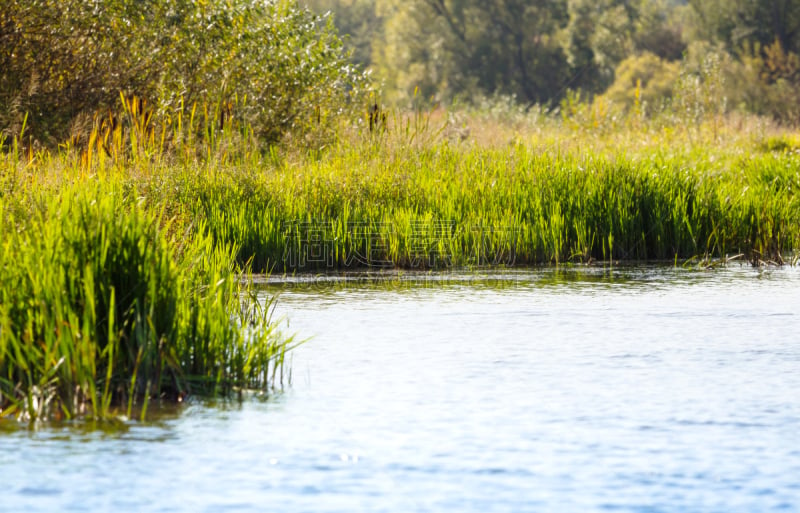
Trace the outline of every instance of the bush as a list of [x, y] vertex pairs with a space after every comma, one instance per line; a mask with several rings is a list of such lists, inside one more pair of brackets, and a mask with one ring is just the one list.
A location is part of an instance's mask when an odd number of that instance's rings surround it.
[[672, 96], [673, 88], [679, 74], [679, 64], [674, 62], [668, 62], [649, 52], [636, 56], [632, 56], [622, 61], [616, 69], [614, 82], [604, 95], [606, 99], [629, 108], [638, 102], [641, 104], [645, 103], [651, 106], [656, 106], [661, 104]]
[[346, 62], [348, 57], [331, 23], [301, 7], [293, 0], [232, 0], [225, 2], [208, 2], [197, 0], [111, 0], [99, 3], [80, 0], [6, 0], [0, 16], [0, 130], [7, 135], [18, 133], [27, 114], [29, 134], [42, 143], [53, 144], [79, 132], [84, 133], [96, 114], [115, 108], [121, 94], [139, 98], [154, 106], [154, 113], [168, 118], [178, 112], [189, 113], [196, 107], [217, 113], [216, 123], [223, 126], [227, 117], [234, 116], [247, 124], [263, 141], [276, 141], [286, 133], [308, 131], [341, 113], [348, 106], [348, 98], [360, 92], [365, 79]]
[[791, 125], [796, 125], [800, 118], [800, 56], [794, 53], [785, 51], [777, 40], [776, 42], [762, 49], [758, 44], [742, 51], [741, 60], [736, 69], [736, 73], [733, 78], [731, 92], [738, 105], [753, 113], [770, 116], [777, 121]]

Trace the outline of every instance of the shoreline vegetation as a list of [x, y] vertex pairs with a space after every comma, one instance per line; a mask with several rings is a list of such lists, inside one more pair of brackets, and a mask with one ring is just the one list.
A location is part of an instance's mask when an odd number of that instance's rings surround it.
[[629, 85], [630, 106], [568, 90], [547, 104], [522, 106], [510, 97], [476, 97], [474, 104], [448, 104], [413, 96], [410, 108], [387, 107], [371, 88], [369, 77], [353, 67], [332, 23], [293, 2], [146, 3], [123, 0], [98, 4], [69, 0], [70, 16], [55, 23], [62, 4], [49, 0], [34, 4], [14, 0], [6, 13], [0, 80], [0, 419], [49, 420], [144, 415], [150, 400], [181, 401], [187, 394], [224, 395], [254, 389], [266, 393], [282, 384], [286, 355], [297, 342], [278, 331], [270, 307], [257, 301], [251, 273], [287, 274], [366, 269], [440, 270], [457, 267], [558, 265], [632, 261], [697, 262], [701, 266], [734, 260], [757, 266], [796, 264], [800, 245], [800, 132], [762, 117], [727, 110], [719, 65], [684, 75], [674, 96], [649, 109], [639, 79]]
[[470, 137], [452, 136], [453, 113], [435, 112], [390, 116], [384, 131], [370, 131], [365, 122], [342, 128], [340, 140], [324, 150], [300, 151], [296, 146], [264, 152], [245, 142], [246, 129], [217, 131], [191, 148], [162, 150], [155, 129], [148, 140], [136, 138], [135, 122], [112, 133], [92, 133], [93, 147], [35, 151], [22, 148], [18, 138], [4, 145], [1, 158], [0, 245], [0, 401], [3, 416], [30, 419], [113, 416], [159, 398], [178, 400], [188, 392], [226, 393], [243, 388], [269, 389], [280, 375], [291, 341], [275, 331], [266, 306], [259, 309], [247, 272], [288, 273], [373, 268], [441, 269], [459, 266], [500, 266], [654, 260], [679, 262], [737, 257], [758, 266], [792, 263], [788, 256], [800, 246], [800, 139], [795, 133], [770, 129], [755, 118], [723, 120], [716, 129], [636, 126], [607, 133], [549, 117], [524, 124], [494, 123], [475, 114], [465, 115], [458, 129], [472, 131]]
[[0, 160], [0, 352], [0, 404], [3, 416], [30, 420], [82, 417], [105, 418], [142, 408], [155, 399], [180, 400], [188, 393], [226, 394], [243, 389], [268, 390], [282, 379], [286, 352], [294, 345], [269, 320], [269, 305], [258, 307], [249, 273], [294, 273], [384, 268], [415, 269], [634, 261], [710, 262], [714, 259], [740, 259], [756, 266], [794, 264], [800, 240], [800, 138], [795, 132], [778, 129], [759, 119], [729, 117], [696, 127], [646, 125], [633, 120], [611, 131], [550, 116], [526, 121], [493, 121], [476, 113], [434, 111], [389, 115], [382, 130], [369, 130], [368, 119], [341, 127], [339, 138], [326, 148], [309, 151], [296, 145], [264, 150], [248, 141], [246, 127], [207, 130], [205, 138], [165, 149], [160, 141], [190, 139], [158, 133], [165, 127], [137, 127], [136, 114], [122, 106], [131, 122], [112, 131], [93, 131], [90, 145], [46, 150], [23, 148], [20, 137], [4, 143]]
[[317, 160], [284, 163], [270, 172], [244, 180], [238, 174], [218, 175], [211, 191], [199, 191], [192, 214], [208, 220], [207, 230], [217, 242], [241, 244], [237, 261], [252, 261], [257, 271], [284, 273], [364, 267], [424, 269], [489, 265], [529, 265], [628, 260], [681, 260], [741, 257], [755, 265], [779, 264], [797, 247], [798, 207], [794, 194], [799, 184], [797, 154], [756, 150], [757, 141], [742, 147], [707, 148], [616, 149], [570, 148], [557, 142], [531, 143], [515, 138], [502, 147], [461, 146], [447, 142], [397, 144], [385, 140], [335, 148]]
[[31, 214], [46, 215], [49, 200], [92, 187], [97, 195], [119, 195], [119, 203], [147, 213], [168, 236], [203, 236], [232, 255], [238, 269], [256, 273], [284, 273], [391, 268], [421, 270], [490, 265], [530, 265], [630, 261], [678, 261], [738, 258], [757, 266], [789, 264], [800, 242], [800, 205], [795, 195], [800, 185], [800, 132], [780, 127], [758, 117], [720, 116], [694, 127], [657, 124], [631, 118], [611, 129], [574, 119], [553, 116], [496, 120], [475, 112], [435, 110], [390, 114], [379, 131], [369, 128], [367, 118], [340, 125], [337, 138], [315, 150], [296, 143], [262, 149], [246, 127], [203, 127], [200, 141], [177, 132], [181, 127], [139, 125], [123, 98], [122, 107], [131, 124], [111, 131], [94, 130], [88, 147], [62, 146], [56, 151], [23, 149], [18, 138], [2, 145], [3, 226], [19, 227], [34, 220]]
[[23, 195], [29, 203], [23, 219], [6, 210], [7, 201], [0, 202], [0, 221], [3, 227], [0, 248], [0, 403], [2, 416], [24, 420], [128, 417], [138, 411], [143, 419], [151, 400], [181, 401], [188, 395], [227, 396], [244, 389], [266, 392], [284, 384], [285, 354], [294, 346], [293, 339], [280, 333], [271, 319], [271, 303], [262, 304], [256, 299], [249, 276], [233, 262], [234, 246], [217, 245], [207, 236], [190, 234], [156, 209], [147, 209], [135, 190], [125, 191], [124, 180], [73, 176], [53, 190], [38, 191], [35, 179]]

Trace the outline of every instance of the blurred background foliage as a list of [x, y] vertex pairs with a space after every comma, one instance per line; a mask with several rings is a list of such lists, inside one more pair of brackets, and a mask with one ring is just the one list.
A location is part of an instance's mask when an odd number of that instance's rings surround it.
[[537, 111], [562, 112], [576, 101], [590, 103], [599, 101], [612, 110], [650, 115], [702, 105], [717, 112], [739, 111], [772, 117], [782, 123], [795, 125], [800, 119], [800, 0], [171, 0], [0, 0], [0, 134], [10, 137], [24, 129], [31, 140], [47, 146], [85, 137], [103, 116], [110, 124], [122, 98], [139, 100], [138, 110], [166, 125], [202, 112], [204, 119], [197, 129], [223, 128], [233, 117], [263, 144], [317, 138], [317, 148], [336, 131], [338, 118], [364, 119], [367, 106], [377, 102], [401, 109], [461, 105], [475, 107], [497, 100]]
[[[304, 0], [311, 9], [320, 13], [331, 12], [335, 23], [359, 65], [369, 70], [382, 88], [384, 100], [402, 107], [421, 105], [481, 104], [486, 98], [511, 96], [528, 110], [535, 105], [559, 109], [563, 101], [576, 96], [584, 101], [610, 101], [623, 110], [646, 104], [651, 114], [670, 107], [693, 80], [697, 88], [724, 96], [725, 109], [765, 115], [792, 125], [800, 118], [800, 0]], [[706, 69], [709, 62], [716, 62], [721, 88], [702, 87], [698, 80], [710, 79]]]

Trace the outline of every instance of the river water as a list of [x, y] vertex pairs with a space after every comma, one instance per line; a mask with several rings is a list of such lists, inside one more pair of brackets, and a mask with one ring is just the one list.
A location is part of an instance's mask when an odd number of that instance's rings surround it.
[[292, 386], [269, 399], [217, 404], [193, 402], [153, 423], [130, 423], [122, 430], [92, 430], [73, 426], [0, 429], [0, 469], [3, 486], [0, 511], [177, 511], [386, 512], [665, 511], [741, 512], [800, 511], [800, 270], [789, 268], [767, 270], [733, 267], [708, 271], [665, 268], [555, 269], [486, 274], [390, 275], [290, 280], [265, 286], [265, 295], [281, 290], [276, 314], [284, 318], [285, 329], [309, 340], [292, 356]]

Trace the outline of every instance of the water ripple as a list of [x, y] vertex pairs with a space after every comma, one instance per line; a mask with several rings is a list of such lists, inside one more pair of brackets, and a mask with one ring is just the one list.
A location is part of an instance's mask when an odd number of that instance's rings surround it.
[[316, 336], [293, 355], [293, 387], [273, 400], [210, 404], [194, 402], [156, 424], [129, 423], [127, 430], [114, 433], [42, 427], [38, 432], [0, 427], [0, 466], [7, 491], [0, 506], [3, 511], [145, 511], [428, 512], [554, 511], [703, 512], [800, 511], [800, 453], [797, 427], [800, 423], [799, 318], [793, 305], [800, 304], [800, 273], [791, 269], [763, 271], [737, 267], [710, 272], [668, 268], [635, 267], [518, 271], [499, 273], [380, 277], [271, 280], [265, 293], [283, 290], [277, 311], [301, 337]]

